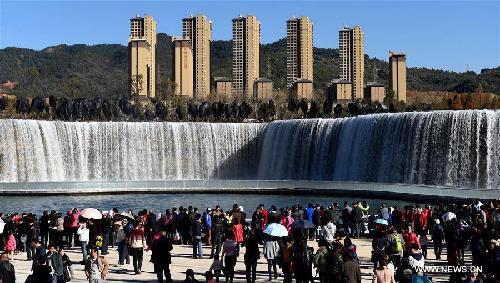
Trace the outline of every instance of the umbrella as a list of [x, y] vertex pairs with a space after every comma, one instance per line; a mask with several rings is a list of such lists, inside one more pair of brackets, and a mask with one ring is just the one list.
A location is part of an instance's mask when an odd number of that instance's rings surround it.
[[305, 220], [296, 220], [292, 225], [292, 229], [311, 229], [315, 228], [315, 225], [309, 221]]
[[452, 220], [452, 219], [456, 218], [456, 215], [452, 212], [449, 212], [445, 213], [442, 217], [443, 221], [447, 222], [448, 221]]
[[268, 225], [267, 226], [263, 232], [271, 236], [281, 237], [288, 236], [288, 232], [285, 226], [282, 225], [277, 223], [272, 223]]
[[375, 222], [377, 224], [384, 225], [388, 225], [388, 221], [384, 219], [376, 219]]
[[83, 210], [82, 209], [80, 216], [87, 219], [102, 219], [102, 213], [98, 210], [94, 208], [87, 208]]
[[132, 220], [135, 220], [135, 217], [132, 215], [126, 212], [122, 212], [120, 215], [124, 217], [128, 218]]

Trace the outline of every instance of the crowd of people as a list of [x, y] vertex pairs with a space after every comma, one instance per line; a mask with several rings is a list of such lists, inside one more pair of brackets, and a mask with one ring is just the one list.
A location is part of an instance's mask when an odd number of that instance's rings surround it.
[[[247, 215], [243, 208], [235, 203], [231, 210], [225, 211], [218, 206], [201, 211], [191, 206], [168, 209], [163, 213], [157, 214], [152, 210], [143, 210], [136, 213], [115, 209], [100, 212], [100, 216], [92, 219], [86, 218], [80, 209], [74, 207], [65, 213], [44, 211], [40, 216], [30, 213], [0, 214], [0, 250], [4, 251], [0, 258], [0, 282], [9, 283], [15, 280], [14, 264], [21, 251], [34, 264], [27, 282], [68, 282], [73, 278], [75, 262], [81, 264], [90, 283], [105, 282], [111, 266], [106, 257], [109, 247], [117, 246], [119, 267], [132, 262], [134, 274], [141, 275], [145, 249], [151, 252], [151, 260], [159, 282], [172, 282], [170, 267], [172, 260], [171, 252], [174, 245], [192, 245], [192, 259], [209, 258], [214, 261], [205, 275], [206, 282], [234, 282], [235, 265], [243, 252], [246, 282], [255, 282], [258, 263], [262, 256], [267, 262], [267, 274], [270, 281], [280, 278], [284, 282], [342, 282], [352, 283], [361, 282], [361, 270], [355, 238], [369, 238], [372, 242], [371, 264], [373, 268], [373, 282], [431, 282], [431, 275], [426, 271], [427, 247], [432, 245], [436, 259], [441, 261], [442, 249], [446, 246], [446, 266], [474, 266], [480, 269], [457, 269], [449, 275], [450, 282], [473, 283], [500, 281], [500, 201], [494, 200], [481, 202], [477, 200], [471, 203], [424, 206], [387, 207], [384, 203], [377, 208], [370, 208], [365, 201], [324, 206], [311, 204], [279, 208], [274, 205], [267, 208], [262, 204]], [[64, 249], [81, 249], [82, 261], [71, 261]], [[192, 269], [185, 271], [186, 282], [198, 282]], [[466, 263], [466, 250], [471, 252], [472, 263]], [[203, 246], [209, 246], [209, 255], [205, 255]]]

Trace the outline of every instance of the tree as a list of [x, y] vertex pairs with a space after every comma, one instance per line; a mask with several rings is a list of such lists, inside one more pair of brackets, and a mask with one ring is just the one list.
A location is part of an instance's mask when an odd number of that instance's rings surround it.
[[165, 79], [161, 79], [156, 94], [157, 98], [161, 100], [168, 100], [173, 97], [178, 86], [176, 83], [169, 78]]
[[303, 117], [306, 117], [307, 116], [308, 108], [308, 104], [307, 99], [303, 98], [302, 98], [299, 103], [299, 106], [303, 113]]
[[386, 94], [386, 95], [384, 99], [384, 103], [388, 105], [394, 102], [395, 96], [395, 92], [393, 91], [395, 90], [389, 89]]

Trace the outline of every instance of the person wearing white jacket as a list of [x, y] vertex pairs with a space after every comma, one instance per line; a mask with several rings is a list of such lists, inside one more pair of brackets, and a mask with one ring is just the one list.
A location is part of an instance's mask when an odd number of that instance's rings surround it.
[[87, 259], [88, 254], [87, 252], [87, 248], [89, 240], [89, 229], [87, 228], [85, 223], [80, 223], [80, 225], [77, 231], [77, 235], [79, 236], [79, 240], [81, 244], [81, 248], [83, 256], [83, 261], [86, 261]]
[[322, 231], [324, 239], [330, 244], [332, 244], [335, 240], [336, 226], [329, 220], [327, 224], [323, 226], [323, 231]]

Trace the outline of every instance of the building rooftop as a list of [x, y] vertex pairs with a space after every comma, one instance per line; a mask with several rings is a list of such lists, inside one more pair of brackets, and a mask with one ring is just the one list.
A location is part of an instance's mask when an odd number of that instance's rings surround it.
[[255, 80], [255, 82], [271, 82], [272, 84], [272, 80], [267, 78], [257, 78], [259, 79]]
[[200, 13], [195, 15], [191, 14], [190, 15], [183, 18], [183, 20], [187, 19], [191, 19], [195, 18], [199, 16], [205, 17], [207, 17], [203, 14]]
[[175, 41], [189, 41], [190, 39], [189, 37], [185, 36], [172, 36], [172, 42]]
[[331, 81], [329, 85], [338, 84], [352, 84], [352, 82], [345, 80], [337, 79], [335, 79]]
[[304, 78], [300, 78], [296, 79], [293, 83], [312, 83], [312, 81]]
[[377, 82], [369, 82], [371, 83], [367, 83], [366, 86], [367, 87], [384, 87], [386, 86], [382, 84]]
[[215, 77], [214, 80], [216, 82], [232, 82], [232, 80], [226, 77]]
[[233, 18], [233, 21], [241, 20], [249, 17], [253, 17], [256, 18], [255, 16], [251, 15], [245, 15], [241, 14], [237, 17]]
[[406, 56], [406, 54], [402, 52], [389, 51], [389, 56], [394, 57], [402, 57]]

